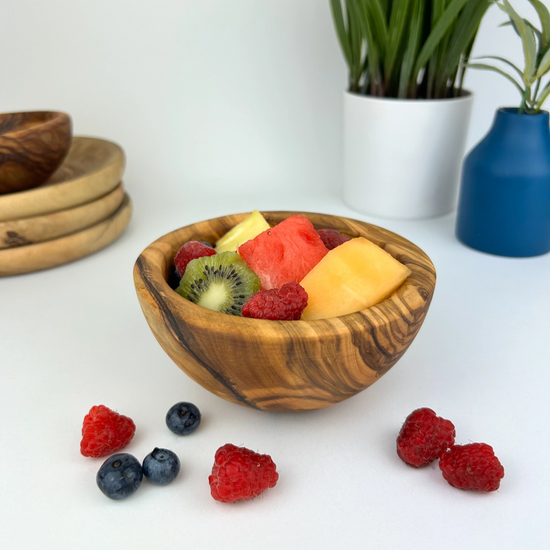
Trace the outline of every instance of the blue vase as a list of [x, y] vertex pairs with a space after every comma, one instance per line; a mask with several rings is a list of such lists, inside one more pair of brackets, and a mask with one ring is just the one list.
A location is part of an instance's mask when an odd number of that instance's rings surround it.
[[540, 255], [550, 251], [550, 139], [549, 112], [544, 112], [534, 115], [518, 114], [517, 109], [499, 109], [496, 114], [493, 125], [487, 136], [469, 153], [464, 162], [457, 216], [456, 236], [461, 242], [477, 250], [498, 255], [513, 257], [524, 257]]

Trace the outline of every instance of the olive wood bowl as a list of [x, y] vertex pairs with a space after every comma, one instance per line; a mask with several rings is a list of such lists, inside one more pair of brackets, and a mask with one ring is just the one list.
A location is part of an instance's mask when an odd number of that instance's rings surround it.
[[49, 178], [61, 164], [68, 152], [71, 143], [72, 131], [71, 118], [63, 112], [44, 111], [32, 112], [10, 113], [0, 114], [0, 194], [5, 194], [21, 191], [39, 186]]
[[[188, 240], [205, 240], [213, 243], [237, 223], [245, 218], [247, 214], [230, 215], [193, 224], [167, 234], [148, 246], [137, 259], [134, 269], [134, 281], [141, 308], [154, 335], [167, 354], [183, 371], [209, 391], [231, 402], [266, 411], [302, 411], [323, 408], [352, 397], [377, 381], [401, 358], [419, 331], [428, 310], [434, 290], [436, 278], [435, 268], [427, 255], [418, 247], [397, 234], [361, 221], [319, 213], [299, 213], [308, 217], [316, 229], [333, 228], [350, 237], [363, 236], [380, 246], [398, 260], [409, 267], [411, 274], [393, 294], [379, 304], [358, 312], [334, 318], [311, 321], [271, 321], [237, 317], [212, 311], [187, 301], [173, 290], [168, 282], [173, 269], [173, 259], [180, 246]], [[298, 212], [263, 212], [264, 216], [271, 226]]]

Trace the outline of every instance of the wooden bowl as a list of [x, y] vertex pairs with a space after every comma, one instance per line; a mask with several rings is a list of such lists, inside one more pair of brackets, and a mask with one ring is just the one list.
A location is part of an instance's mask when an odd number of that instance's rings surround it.
[[70, 117], [65, 113], [49, 111], [29, 112], [0, 114], [0, 195], [24, 190], [39, 186], [47, 180], [61, 164], [68, 152], [71, 142], [72, 130]]
[[[203, 308], [184, 299], [168, 285], [174, 256], [181, 244], [192, 239], [213, 242], [248, 215], [240, 214], [213, 219], [184, 227], [162, 237], [146, 248], [138, 258], [134, 270], [134, 280], [138, 298], [145, 317], [158, 342], [175, 363], [194, 380], [213, 393], [231, 402], [267, 411], [302, 411], [326, 407], [351, 397], [373, 384], [392, 367], [407, 349], [420, 329], [429, 307], [435, 287], [436, 275], [432, 262], [422, 250], [397, 234], [364, 222], [325, 214], [301, 213], [309, 218], [316, 228], [333, 228], [351, 237], [363, 236], [380, 246], [410, 269], [412, 273], [393, 295], [373, 307], [344, 316], [314, 321], [270, 321], [230, 316]], [[273, 225], [298, 212], [262, 212], [268, 222]]]

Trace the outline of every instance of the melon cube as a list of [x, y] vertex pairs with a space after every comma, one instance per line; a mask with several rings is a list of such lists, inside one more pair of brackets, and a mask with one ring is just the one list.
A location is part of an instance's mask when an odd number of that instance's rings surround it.
[[251, 240], [239, 246], [238, 251], [248, 265], [260, 278], [262, 289], [267, 290], [274, 288], [279, 288], [286, 283], [293, 281], [299, 283], [308, 272], [328, 253], [327, 249], [312, 224], [306, 217], [299, 215], [292, 215], [272, 228], [263, 232]]
[[308, 294], [308, 305], [302, 315], [302, 320], [314, 320], [339, 316], [355, 312], [375, 305], [393, 293], [411, 273], [408, 268], [372, 242], [362, 237], [358, 237], [350, 240], [331, 250], [304, 278], [300, 284]]

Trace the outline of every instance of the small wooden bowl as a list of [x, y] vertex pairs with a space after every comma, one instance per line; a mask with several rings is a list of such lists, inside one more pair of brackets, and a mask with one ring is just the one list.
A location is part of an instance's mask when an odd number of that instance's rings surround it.
[[0, 195], [24, 190], [39, 186], [47, 180], [61, 164], [68, 152], [71, 143], [72, 129], [70, 117], [65, 113], [49, 111], [28, 112], [0, 114]]
[[[181, 244], [192, 239], [214, 242], [248, 214], [232, 215], [201, 222], [179, 229], [160, 238], [144, 250], [135, 263], [134, 278], [138, 299], [149, 326], [159, 343], [175, 363], [194, 380], [218, 396], [238, 404], [268, 411], [302, 411], [326, 407], [351, 397], [373, 384], [394, 365], [407, 349], [420, 329], [429, 307], [435, 287], [436, 275], [434, 266], [427, 255], [418, 247], [396, 234], [371, 224], [342, 217], [312, 213], [301, 213], [309, 218], [316, 228], [333, 228], [351, 237], [363, 236], [380, 246], [410, 269], [412, 273], [393, 295], [373, 307], [344, 316], [314, 321], [270, 321], [236, 317], [205, 309], [182, 298], [168, 284], [174, 257]], [[262, 212], [268, 222], [273, 225], [298, 212]]]

